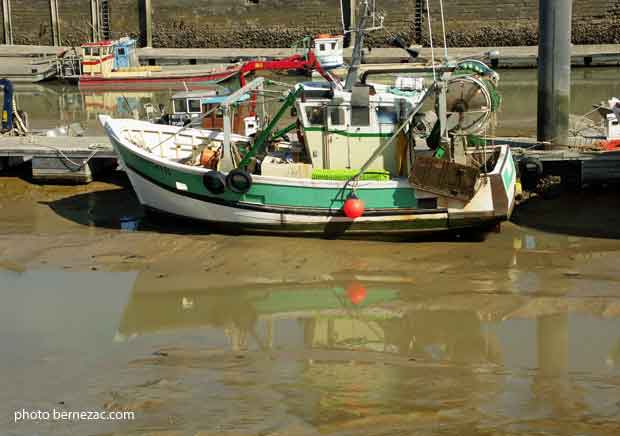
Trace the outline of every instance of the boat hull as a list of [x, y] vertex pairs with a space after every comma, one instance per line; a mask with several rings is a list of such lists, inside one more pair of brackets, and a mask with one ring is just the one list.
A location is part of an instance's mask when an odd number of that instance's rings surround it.
[[210, 88], [215, 84], [229, 79], [239, 73], [235, 71], [224, 71], [220, 72], [208, 73], [197, 75], [172, 75], [154, 74], [150, 76], [131, 76], [125, 77], [117, 75], [110, 77], [104, 77], [100, 75], [89, 76], [85, 75], [80, 77], [79, 82], [79, 88], [85, 90], [104, 90], [116, 89], [129, 90], [160, 89], [179, 90]]
[[[496, 184], [492, 177], [487, 177], [473, 199], [466, 204], [451, 199], [440, 199], [441, 204], [437, 204], [437, 196], [412, 188], [406, 180], [386, 182], [366, 182], [357, 188], [357, 195], [367, 204], [363, 216], [354, 220], [343, 215], [342, 206], [349, 192], [343, 188], [343, 182], [255, 176], [251, 190], [246, 194], [235, 194], [229, 191], [220, 195], [209, 194], [201, 180], [208, 170], [184, 165], [162, 159], [127, 141], [114, 125], [116, 121], [106, 123], [106, 129], [142, 205], [149, 209], [187, 218], [216, 224], [236, 232], [260, 232], [294, 234], [318, 234], [332, 237], [357, 234], [372, 235], [391, 235], [471, 229], [486, 230], [507, 218], [512, 209], [509, 191], [503, 192], [501, 188], [504, 184], [499, 173]], [[150, 128], [145, 123], [135, 127], [142, 130]], [[506, 180], [508, 188], [515, 181]], [[512, 165], [512, 157], [508, 162]]]

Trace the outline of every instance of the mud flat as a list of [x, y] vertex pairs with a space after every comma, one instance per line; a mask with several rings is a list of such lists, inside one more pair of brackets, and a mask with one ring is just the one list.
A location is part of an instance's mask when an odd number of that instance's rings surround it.
[[[474, 435], [573, 434], [615, 435], [620, 425], [620, 273], [617, 268], [620, 242], [611, 231], [591, 238], [592, 229], [615, 224], [615, 189], [574, 196], [526, 201], [516, 212], [519, 224], [509, 223], [482, 243], [443, 237], [409, 241], [332, 240], [213, 234], [207, 228], [146, 218], [122, 174], [85, 186], [39, 186], [16, 175], [0, 177], [0, 341], [4, 352], [0, 367], [4, 382], [0, 400], [9, 412], [0, 417], [1, 434], [230, 435], [300, 435], [469, 434]], [[133, 421], [13, 421], [13, 412], [20, 409], [134, 411]], [[571, 200], [588, 207], [588, 213], [569, 215]], [[563, 225], [549, 234], [538, 229], [549, 220]]]

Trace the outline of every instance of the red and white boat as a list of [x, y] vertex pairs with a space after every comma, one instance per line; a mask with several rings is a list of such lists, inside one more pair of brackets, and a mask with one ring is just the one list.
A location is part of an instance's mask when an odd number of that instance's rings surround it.
[[108, 40], [83, 44], [81, 48], [81, 74], [79, 78], [79, 89], [122, 89], [126, 90], [137, 89], [170, 89], [181, 90], [189, 88], [196, 89], [210, 86], [240, 75], [241, 65], [233, 65], [227, 68], [207, 69], [199, 67], [191, 67], [185, 66], [181, 68], [164, 70], [159, 66], [139, 66], [136, 50], [135, 41], [129, 37], [114, 41]]

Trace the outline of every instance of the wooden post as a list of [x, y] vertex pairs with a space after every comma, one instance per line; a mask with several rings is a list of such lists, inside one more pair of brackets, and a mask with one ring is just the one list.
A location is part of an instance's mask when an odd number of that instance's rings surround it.
[[58, 0], [50, 0], [50, 6], [51, 24], [53, 43], [54, 46], [61, 46], [60, 33], [59, 21], [58, 6]]
[[91, 0], [91, 33], [92, 41], [95, 42], [101, 40], [101, 28], [100, 11], [100, 7], [99, 0]]
[[141, 42], [144, 47], [152, 47], [152, 0], [140, 0], [140, 12]]
[[12, 26], [11, 11], [10, 0], [2, 0], [3, 21], [4, 39], [4, 43], [8, 45], [13, 45], [13, 31]]

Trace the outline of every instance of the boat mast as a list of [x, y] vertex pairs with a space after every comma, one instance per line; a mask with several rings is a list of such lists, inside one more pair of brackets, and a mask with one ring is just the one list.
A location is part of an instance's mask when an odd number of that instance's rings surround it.
[[363, 30], [368, 14], [368, 1], [363, 2], [364, 11], [360, 15], [356, 28], [354, 31], [356, 33], [355, 38], [355, 42], [352, 55], [352, 60], [347, 75], [344, 89], [350, 91], [357, 80], [359, 67], [361, 63], [362, 52], [364, 36], [364, 32]]

